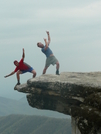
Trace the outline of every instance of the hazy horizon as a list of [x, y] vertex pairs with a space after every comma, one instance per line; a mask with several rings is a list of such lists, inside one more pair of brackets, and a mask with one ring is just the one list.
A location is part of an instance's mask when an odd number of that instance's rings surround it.
[[[8, 98], [17, 99], [17, 100], [21, 98], [26, 95], [24, 93], [20, 93], [14, 90], [14, 87], [17, 82], [16, 78], [16, 74], [5, 79], [4, 76], [12, 72], [15, 68], [13, 61], [16, 60], [20, 60], [22, 56], [22, 48], [26, 49], [25, 50], [25, 62], [31, 65], [35, 69], [37, 73], [37, 77], [41, 75], [45, 64], [46, 57], [36, 45], [39, 40], [44, 44], [43, 38], [47, 38], [46, 31], [47, 29], [50, 33], [51, 39], [50, 47], [56, 57], [60, 63], [60, 72], [84, 72], [101, 71], [101, 64], [100, 60], [101, 56], [101, 51], [100, 53], [101, 46], [100, 44], [101, 40], [100, 36], [101, 32], [100, 30], [101, 24], [101, 0], [86, 0], [81, 2], [80, 0], [75, 1], [75, 0], [52, 1], [46, 0], [42, 1], [40, 0], [36, 1], [30, 0], [31, 1], [25, 0], [19, 0], [15, 1], [11, 0], [7, 1], [8, 0], [2, 0], [0, 6], [0, 36], [1, 40], [0, 41], [0, 55], [2, 63], [1, 66], [1, 71], [0, 75], [1, 79], [0, 90], [1, 96]], [[21, 76], [21, 83], [26, 83], [28, 79], [32, 78], [32, 74], [27, 73], [22, 75]], [[55, 66], [50, 66], [48, 70], [47, 69], [47, 74], [55, 74]]]

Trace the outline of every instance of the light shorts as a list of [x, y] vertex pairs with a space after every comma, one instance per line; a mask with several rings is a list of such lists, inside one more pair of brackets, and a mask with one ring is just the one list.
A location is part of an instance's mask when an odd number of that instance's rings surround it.
[[23, 73], [21, 74], [28, 72], [30, 72], [31, 74], [32, 70], [35, 70], [31, 67], [27, 70], [19, 70]]
[[49, 56], [46, 60], [46, 62], [45, 67], [49, 67], [51, 64], [54, 65], [58, 62], [58, 61], [55, 56]]

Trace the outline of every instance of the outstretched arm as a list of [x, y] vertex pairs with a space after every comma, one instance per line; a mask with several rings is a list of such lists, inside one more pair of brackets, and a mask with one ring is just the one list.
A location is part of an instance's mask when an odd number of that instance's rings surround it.
[[4, 76], [5, 78], [10, 76], [14, 74], [15, 72], [14, 71], [12, 72], [8, 75]]
[[46, 31], [46, 32], [48, 36], [48, 46], [50, 43], [50, 39], [51, 41], [49, 31]]
[[23, 61], [25, 57], [25, 52], [23, 47], [23, 52], [22, 57]]

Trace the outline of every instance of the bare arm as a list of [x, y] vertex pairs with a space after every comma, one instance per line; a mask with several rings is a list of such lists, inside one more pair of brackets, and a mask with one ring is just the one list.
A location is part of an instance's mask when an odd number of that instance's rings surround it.
[[48, 46], [50, 43], [50, 39], [51, 41], [49, 31], [46, 31], [46, 32], [48, 36]]
[[45, 43], [45, 49], [44, 47], [45, 51], [48, 47], [48, 43], [46, 39], [44, 39]]
[[24, 47], [23, 50], [22, 58], [24, 61], [25, 56]]
[[8, 75], [4, 76], [5, 78], [10, 76], [14, 74], [15, 72], [14, 71], [12, 72]]

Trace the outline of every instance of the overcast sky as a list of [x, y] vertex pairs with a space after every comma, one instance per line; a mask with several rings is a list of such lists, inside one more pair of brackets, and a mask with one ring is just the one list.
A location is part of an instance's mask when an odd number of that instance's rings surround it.
[[[63, 1], [55, 0], [36, 0], [38, 1], [32, 0], [0, 0], [0, 57], [1, 61], [0, 82], [0, 96], [10, 98], [18, 99], [26, 95], [25, 94], [14, 91], [14, 87], [17, 82], [16, 78], [16, 74], [5, 79], [4, 76], [12, 72], [15, 68], [13, 61], [16, 60], [20, 60], [22, 56], [22, 48], [26, 49], [25, 50], [25, 62], [31, 65], [35, 69], [37, 73], [37, 77], [41, 75], [45, 64], [45, 59], [46, 59], [45, 55], [40, 51], [42, 50], [36, 46], [37, 42], [41, 42], [44, 43], [43, 38], [47, 38], [46, 30], [49, 30], [51, 38], [50, 48], [51, 48], [54, 54], [60, 63], [60, 72], [83, 72], [100, 71], [101, 69], [101, 10], [101, 0], [84, 0], [86, 1], [80, 0], [61, 0]], [[22, 75], [21, 76], [21, 83], [26, 83], [27, 80], [32, 77], [33, 74], [27, 73]], [[55, 66], [50, 66], [48, 70], [47, 69], [47, 74], [55, 74]]]

